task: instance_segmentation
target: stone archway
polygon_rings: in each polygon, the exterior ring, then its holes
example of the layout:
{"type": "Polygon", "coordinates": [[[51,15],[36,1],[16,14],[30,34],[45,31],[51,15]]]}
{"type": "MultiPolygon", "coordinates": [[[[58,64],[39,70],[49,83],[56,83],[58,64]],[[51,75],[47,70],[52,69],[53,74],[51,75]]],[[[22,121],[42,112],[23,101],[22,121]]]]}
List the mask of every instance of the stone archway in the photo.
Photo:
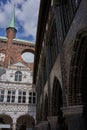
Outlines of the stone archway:
{"type": "Polygon", "coordinates": [[[33,117],[29,115],[24,115],[20,116],[17,120],[17,130],[26,130],[24,129],[32,130],[33,126],[34,128],[35,122],[35,121],[33,117]]]}
{"type": "Polygon", "coordinates": [[[62,90],[59,80],[56,78],[58,77],[54,77],[53,87],[52,92],[52,116],[49,120],[51,128],[52,129],[58,129],[65,130],[66,129],[67,130],[67,127],[65,125],[65,118],[64,120],[62,109],[61,109],[63,105],[63,103],[62,90]]]}
{"type": "Polygon", "coordinates": [[[77,105],[81,105],[82,103],[82,95],[83,87],[81,86],[85,86],[83,84],[84,77],[85,79],[86,73],[85,73],[86,71],[87,57],[86,53],[87,55],[87,30],[86,30],[82,31],[83,32],[77,34],[75,42],[73,49],[71,60],[70,74],[69,78],[70,76],[69,83],[69,106],[77,105]]]}
{"type": "MultiPolygon", "coordinates": [[[[77,34],[75,42],[72,53],[71,62],[70,70],[69,89],[69,95],[68,99],[69,103],[69,106],[72,106],[83,105],[83,116],[86,122],[87,125],[87,28],[83,30],[82,30],[77,34]]],[[[87,129],[87,126],[86,127],[87,129]]]]}
{"type": "Polygon", "coordinates": [[[63,104],[62,95],[62,91],[61,86],[58,79],[55,77],[54,80],[53,84],[52,97],[52,116],[57,116],[58,115],[63,104]]]}
{"type": "Polygon", "coordinates": [[[11,130],[13,123],[13,122],[12,118],[8,115],[4,114],[0,114],[0,128],[4,130],[11,130]]]}

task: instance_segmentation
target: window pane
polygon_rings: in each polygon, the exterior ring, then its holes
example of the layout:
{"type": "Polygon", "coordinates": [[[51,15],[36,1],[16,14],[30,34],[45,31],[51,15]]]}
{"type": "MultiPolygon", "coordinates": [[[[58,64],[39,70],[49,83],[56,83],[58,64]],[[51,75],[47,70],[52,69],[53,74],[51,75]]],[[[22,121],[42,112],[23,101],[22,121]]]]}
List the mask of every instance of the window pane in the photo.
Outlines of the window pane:
{"type": "Polygon", "coordinates": [[[21,75],[19,75],[19,81],[23,80],[22,79],[21,75]]]}
{"type": "Polygon", "coordinates": [[[26,92],[23,92],[23,95],[26,95],[26,92]]]}
{"type": "Polygon", "coordinates": [[[33,98],[29,97],[29,103],[32,103],[32,99],[33,98]]]}
{"type": "Polygon", "coordinates": [[[7,96],[7,102],[10,102],[10,96],[7,96]]]}
{"type": "Polygon", "coordinates": [[[33,96],[36,96],[36,94],[37,93],[33,92],[33,96]]]}
{"type": "Polygon", "coordinates": [[[26,101],[26,97],[23,97],[23,98],[22,102],[25,103],[26,101]]]}
{"type": "Polygon", "coordinates": [[[32,92],[30,92],[29,95],[32,95],[32,92]]]}
{"type": "Polygon", "coordinates": [[[8,91],[8,94],[11,94],[11,91],[8,91]]]}
{"type": "Polygon", "coordinates": [[[36,97],[33,97],[33,103],[36,103],[36,97]]]}
{"type": "Polygon", "coordinates": [[[10,102],[14,102],[15,100],[15,96],[12,96],[12,101],[10,102]]]}
{"type": "Polygon", "coordinates": [[[0,98],[0,102],[3,102],[4,100],[4,95],[1,95],[0,98]]]}
{"type": "Polygon", "coordinates": [[[19,96],[18,99],[18,103],[21,103],[21,96],[19,96]]]}
{"type": "Polygon", "coordinates": [[[12,95],[15,95],[15,91],[12,91],[12,95]]]}
{"type": "Polygon", "coordinates": [[[1,90],[1,94],[4,94],[4,90],[1,90]]]}

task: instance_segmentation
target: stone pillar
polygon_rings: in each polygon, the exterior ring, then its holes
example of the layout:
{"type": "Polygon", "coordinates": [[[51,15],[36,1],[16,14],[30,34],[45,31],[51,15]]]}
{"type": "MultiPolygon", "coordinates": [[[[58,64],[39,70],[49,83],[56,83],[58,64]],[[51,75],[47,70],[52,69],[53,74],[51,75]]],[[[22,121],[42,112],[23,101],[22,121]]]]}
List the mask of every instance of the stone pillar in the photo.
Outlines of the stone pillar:
{"type": "Polygon", "coordinates": [[[29,103],[29,91],[27,91],[26,94],[26,103],[29,103]]]}
{"type": "Polygon", "coordinates": [[[36,125],[34,129],[37,130],[48,130],[48,121],[41,121],[37,126],[36,125]]]}
{"type": "Polygon", "coordinates": [[[12,130],[16,130],[16,123],[13,123],[12,130]]]}
{"type": "Polygon", "coordinates": [[[68,130],[86,130],[85,127],[84,123],[84,119],[82,115],[82,113],[83,107],[80,105],[76,106],[71,106],[62,108],[63,113],[65,118],[65,122],[68,127],[68,130]]]}
{"type": "Polygon", "coordinates": [[[51,130],[56,130],[57,128],[57,126],[58,116],[51,116],[47,118],[49,119],[48,120],[50,124],[51,130]]]}
{"type": "Polygon", "coordinates": [[[4,102],[7,102],[7,92],[8,92],[6,88],[4,95],[4,102]]]}
{"type": "Polygon", "coordinates": [[[15,102],[18,103],[18,90],[17,88],[15,98],[15,102]]]}

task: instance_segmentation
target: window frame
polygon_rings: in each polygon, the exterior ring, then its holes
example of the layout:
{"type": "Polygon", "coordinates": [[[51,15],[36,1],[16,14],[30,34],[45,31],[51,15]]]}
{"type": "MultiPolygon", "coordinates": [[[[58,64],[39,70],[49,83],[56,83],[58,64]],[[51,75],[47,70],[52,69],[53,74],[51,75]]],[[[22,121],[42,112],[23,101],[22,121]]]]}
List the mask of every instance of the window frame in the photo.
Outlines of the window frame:
{"type": "Polygon", "coordinates": [[[29,104],[36,104],[36,92],[33,91],[32,93],[30,90],[29,95],[29,104]],[[34,96],[34,94],[35,94],[35,95],[34,96]]]}
{"type": "Polygon", "coordinates": [[[8,90],[7,93],[7,103],[15,103],[16,95],[16,90],[8,90]]]}
{"type": "Polygon", "coordinates": [[[19,90],[18,93],[18,103],[26,103],[26,98],[27,100],[26,95],[26,91],[19,90]]]}
{"type": "Polygon", "coordinates": [[[16,71],[15,74],[15,81],[22,81],[22,72],[20,71],[16,71]]]}

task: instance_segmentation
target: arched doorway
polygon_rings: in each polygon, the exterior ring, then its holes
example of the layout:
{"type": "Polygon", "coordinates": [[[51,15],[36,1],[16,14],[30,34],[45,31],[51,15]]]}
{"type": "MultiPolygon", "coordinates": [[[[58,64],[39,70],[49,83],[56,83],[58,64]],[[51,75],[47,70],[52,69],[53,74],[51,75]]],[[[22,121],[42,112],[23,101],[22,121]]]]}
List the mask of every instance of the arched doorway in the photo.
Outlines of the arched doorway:
{"type": "Polygon", "coordinates": [[[65,130],[66,129],[67,130],[68,129],[65,123],[65,118],[64,120],[62,109],[61,109],[63,105],[62,89],[59,81],[57,78],[58,77],[54,77],[53,87],[52,92],[52,116],[58,117],[57,118],[56,128],[54,129],[58,129],[65,130]]]}
{"type": "Polygon", "coordinates": [[[29,115],[24,115],[20,116],[17,120],[17,130],[32,130],[33,126],[34,128],[35,122],[35,121],[33,117],[29,115]]]}
{"type": "Polygon", "coordinates": [[[7,130],[11,130],[12,128],[13,121],[11,117],[9,115],[1,114],[0,117],[0,129],[7,130]]]}
{"type": "MultiPolygon", "coordinates": [[[[83,30],[82,30],[77,34],[75,42],[72,53],[71,63],[70,72],[69,88],[69,96],[68,100],[69,102],[69,106],[83,105],[83,116],[85,120],[86,124],[87,124],[87,28],[83,30]]],[[[87,125],[86,126],[87,129],[87,125]]]]}

